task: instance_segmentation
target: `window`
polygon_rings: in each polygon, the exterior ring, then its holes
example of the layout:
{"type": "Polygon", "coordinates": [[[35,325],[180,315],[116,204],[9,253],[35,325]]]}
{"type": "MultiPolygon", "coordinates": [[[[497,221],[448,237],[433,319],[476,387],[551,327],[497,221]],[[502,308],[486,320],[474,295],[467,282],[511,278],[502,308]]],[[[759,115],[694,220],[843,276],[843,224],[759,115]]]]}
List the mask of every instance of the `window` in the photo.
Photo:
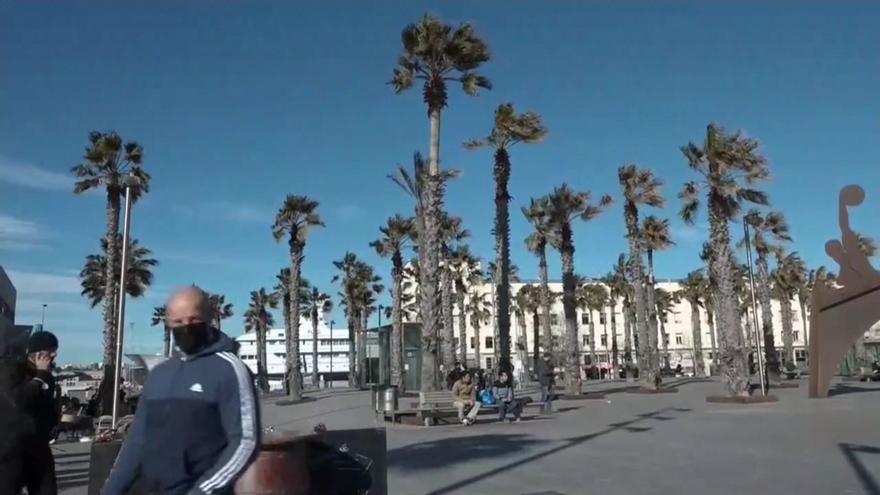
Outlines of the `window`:
{"type": "Polygon", "coordinates": [[[708,352],[708,357],[709,359],[713,359],[713,352],[708,352]]]}
{"type": "Polygon", "coordinates": [[[663,335],[663,344],[667,346],[668,346],[669,342],[669,334],[667,333],[663,335]]]}
{"type": "Polygon", "coordinates": [[[551,325],[556,325],[559,323],[559,319],[558,314],[555,313],[551,313],[551,325]]]}
{"type": "Polygon", "coordinates": [[[476,343],[476,339],[475,337],[471,337],[470,340],[470,349],[475,349],[476,343]]]}
{"type": "Polygon", "coordinates": [[[581,314],[581,324],[585,325],[589,324],[589,313],[584,312],[584,313],[581,314]]]}
{"type": "Polygon", "coordinates": [[[799,339],[799,332],[797,331],[793,331],[793,339],[796,343],[799,339]]]}
{"type": "Polygon", "coordinates": [[[683,344],[683,338],[681,334],[676,334],[675,338],[675,342],[678,346],[679,345],[683,344]]]}
{"type": "Polygon", "coordinates": [[[585,347],[590,345],[590,340],[589,335],[583,335],[582,338],[582,345],[585,346],[585,347]]]}
{"type": "Polygon", "coordinates": [[[602,334],[601,337],[600,341],[602,346],[606,346],[607,348],[607,334],[602,334]]]}
{"type": "Polygon", "coordinates": [[[600,324],[604,325],[605,323],[606,325],[606,316],[604,312],[601,312],[599,316],[600,324]]]}
{"type": "Polygon", "coordinates": [[[491,369],[493,364],[493,358],[491,357],[487,357],[485,363],[486,361],[486,369],[491,369]]]}
{"type": "Polygon", "coordinates": [[[806,359],[807,354],[806,350],[796,350],[795,353],[796,361],[805,361],[806,359]]]}
{"type": "Polygon", "coordinates": [[[493,349],[494,339],[493,337],[487,336],[484,341],[484,348],[489,349],[493,349]]]}

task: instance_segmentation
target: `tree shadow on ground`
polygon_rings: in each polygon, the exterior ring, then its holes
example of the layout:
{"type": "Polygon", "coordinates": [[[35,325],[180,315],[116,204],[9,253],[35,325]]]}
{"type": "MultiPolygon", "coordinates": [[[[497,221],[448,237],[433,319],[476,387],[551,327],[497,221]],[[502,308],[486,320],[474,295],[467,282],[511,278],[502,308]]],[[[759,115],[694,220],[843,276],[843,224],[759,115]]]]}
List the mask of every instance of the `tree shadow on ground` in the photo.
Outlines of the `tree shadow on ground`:
{"type": "MultiPolygon", "coordinates": [[[[607,395],[637,391],[642,387],[637,383],[622,383],[620,386],[616,386],[603,389],[592,390],[588,390],[587,393],[594,393],[607,395]]],[[[697,383],[706,383],[714,381],[710,378],[689,378],[685,377],[672,380],[664,381],[661,385],[662,388],[676,388],[685,385],[697,383]]]]}
{"type": "Polygon", "coordinates": [[[410,445],[388,451],[388,466],[412,471],[436,469],[440,468],[449,469],[460,463],[469,463],[481,459],[504,458],[526,449],[532,446],[548,442],[525,434],[514,434],[488,433],[483,435],[449,437],[433,441],[410,445]]]}
{"type": "MultiPolygon", "coordinates": [[[[483,442],[491,445],[479,447],[474,451],[466,454],[458,450],[462,438],[452,438],[402,448],[389,451],[389,466],[395,465],[394,459],[399,459],[399,463],[410,462],[415,466],[409,469],[430,469],[436,467],[448,467],[449,460],[437,463],[435,457],[451,458],[453,463],[472,459],[476,456],[487,457],[500,457],[523,448],[549,442],[529,436],[519,435],[507,435],[501,440],[499,435],[493,435],[493,438],[475,437],[468,439],[474,442],[483,442]],[[435,452],[438,443],[443,443],[443,448],[435,452]],[[397,456],[405,453],[408,458],[404,460],[397,456]],[[493,444],[506,448],[499,451],[493,444]],[[425,467],[426,462],[431,465],[425,467]]],[[[486,479],[515,469],[519,467],[577,446],[596,438],[621,430],[633,433],[651,431],[650,427],[637,426],[640,422],[662,418],[661,422],[676,419],[666,414],[686,412],[690,409],[678,408],[662,408],[648,413],[640,414],[632,420],[612,424],[603,430],[562,440],[561,444],[487,471],[447,485],[429,492],[429,495],[440,495],[454,492],[486,479]]]]}
{"type": "Polygon", "coordinates": [[[839,395],[843,395],[857,393],[880,392],[880,387],[860,386],[854,386],[841,383],[836,385],[829,391],[828,396],[830,397],[839,395]]]}
{"type": "Polygon", "coordinates": [[[880,495],[880,484],[877,480],[866,467],[863,462],[859,459],[857,454],[880,454],[880,448],[872,446],[841,443],[839,446],[845,458],[855,472],[860,482],[868,495],[880,495]]]}

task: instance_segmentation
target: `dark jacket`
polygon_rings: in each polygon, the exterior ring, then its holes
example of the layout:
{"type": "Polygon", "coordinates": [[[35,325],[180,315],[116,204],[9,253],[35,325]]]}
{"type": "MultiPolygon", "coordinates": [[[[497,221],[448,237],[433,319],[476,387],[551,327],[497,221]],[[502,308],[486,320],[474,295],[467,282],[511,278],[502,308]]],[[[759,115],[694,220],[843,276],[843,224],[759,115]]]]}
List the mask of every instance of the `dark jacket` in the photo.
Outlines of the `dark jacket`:
{"type": "Polygon", "coordinates": [[[457,366],[448,373],[447,378],[447,389],[451,390],[453,385],[460,379],[463,373],[457,366]]]}
{"type": "Polygon", "coordinates": [[[543,359],[539,359],[536,370],[537,378],[539,382],[542,386],[552,386],[555,382],[553,361],[546,361],[543,359]]]}
{"type": "Polygon", "coordinates": [[[24,455],[26,447],[35,443],[37,438],[35,422],[21,405],[21,397],[22,387],[27,383],[26,368],[24,358],[19,358],[3,356],[0,360],[0,493],[19,493],[24,485],[24,455]]]}
{"type": "Polygon", "coordinates": [[[493,394],[495,397],[497,402],[509,402],[513,401],[515,397],[514,390],[510,381],[503,383],[496,381],[493,387],[493,394]]]}
{"type": "Polygon", "coordinates": [[[141,397],[134,422],[102,493],[106,495],[121,495],[126,493],[139,476],[138,486],[149,492],[156,491],[168,495],[227,493],[247,467],[259,449],[260,440],[259,411],[249,370],[233,352],[238,348],[234,341],[216,330],[217,340],[192,356],[173,357],[150,372],[141,397]]]}

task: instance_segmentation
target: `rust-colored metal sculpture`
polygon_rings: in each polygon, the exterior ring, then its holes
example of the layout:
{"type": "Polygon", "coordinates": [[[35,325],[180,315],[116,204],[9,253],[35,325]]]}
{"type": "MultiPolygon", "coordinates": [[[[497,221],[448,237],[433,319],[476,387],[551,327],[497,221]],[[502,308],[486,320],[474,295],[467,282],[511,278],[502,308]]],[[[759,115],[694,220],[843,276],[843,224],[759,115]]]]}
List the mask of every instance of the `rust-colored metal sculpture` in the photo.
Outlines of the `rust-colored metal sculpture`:
{"type": "Polygon", "coordinates": [[[859,236],[850,229],[848,208],[858,206],[864,201],[865,191],[857,185],[848,185],[841,190],[839,196],[839,224],[841,232],[841,240],[832,240],[825,244],[826,253],[839,264],[839,273],[836,279],[836,288],[820,282],[813,289],[811,305],[809,396],[814,398],[827,397],[830,384],[838,364],[852,344],[880,319],[880,272],[874,269],[867,257],[859,249],[859,236]]]}
{"type": "Polygon", "coordinates": [[[306,495],[310,493],[310,481],[307,460],[308,442],[311,436],[298,436],[294,434],[287,436],[277,436],[267,435],[257,456],[253,462],[235,484],[234,493],[238,495],[306,495]]]}

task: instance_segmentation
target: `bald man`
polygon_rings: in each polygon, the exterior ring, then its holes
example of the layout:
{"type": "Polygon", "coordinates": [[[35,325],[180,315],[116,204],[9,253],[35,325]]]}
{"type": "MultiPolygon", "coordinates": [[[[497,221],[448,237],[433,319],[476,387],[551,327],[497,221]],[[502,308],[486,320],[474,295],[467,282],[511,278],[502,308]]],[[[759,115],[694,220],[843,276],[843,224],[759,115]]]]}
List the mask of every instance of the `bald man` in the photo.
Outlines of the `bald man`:
{"type": "Polygon", "coordinates": [[[259,449],[259,411],[249,370],[236,356],[237,343],[210,325],[211,311],[207,295],[196,287],[187,287],[174,293],[166,305],[166,324],[170,327],[180,354],[157,366],[150,373],[138,406],[135,420],[102,493],[106,495],[123,495],[136,483],[143,492],[171,495],[230,494],[235,481],[245,470],[259,449]]]}

